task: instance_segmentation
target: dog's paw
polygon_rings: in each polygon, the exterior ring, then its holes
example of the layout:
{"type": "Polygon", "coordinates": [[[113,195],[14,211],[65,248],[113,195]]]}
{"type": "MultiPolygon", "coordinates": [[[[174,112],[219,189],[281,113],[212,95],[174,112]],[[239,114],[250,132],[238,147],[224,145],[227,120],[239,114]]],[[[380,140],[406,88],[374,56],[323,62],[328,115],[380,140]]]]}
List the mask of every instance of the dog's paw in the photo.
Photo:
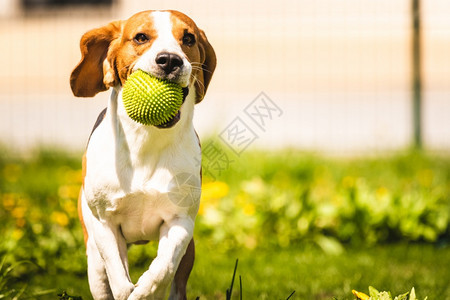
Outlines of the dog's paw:
{"type": "Polygon", "coordinates": [[[136,284],[136,286],[134,290],[129,297],[128,300],[163,300],[164,298],[165,293],[165,289],[160,287],[156,288],[158,286],[156,285],[142,285],[136,284]]]}

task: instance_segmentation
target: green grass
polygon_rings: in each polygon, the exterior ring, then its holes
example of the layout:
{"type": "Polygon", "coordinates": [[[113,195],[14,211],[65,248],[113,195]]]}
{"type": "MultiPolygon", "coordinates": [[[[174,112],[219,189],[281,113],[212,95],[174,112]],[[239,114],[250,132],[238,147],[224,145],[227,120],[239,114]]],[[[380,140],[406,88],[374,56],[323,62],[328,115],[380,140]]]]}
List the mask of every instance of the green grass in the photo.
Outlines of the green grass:
{"type": "MultiPolygon", "coordinates": [[[[243,299],[285,299],[295,291],[291,299],[353,299],[352,289],[367,293],[369,285],[396,295],[415,289],[419,299],[449,299],[450,257],[450,157],[439,157],[420,152],[406,152],[368,158],[346,159],[328,158],[292,150],[274,151],[247,151],[242,157],[223,151],[233,161],[226,169],[216,170],[210,165],[204,165],[204,184],[201,207],[195,229],[197,256],[195,266],[189,282],[189,299],[225,299],[231,281],[235,260],[239,259],[238,273],[242,280],[243,299]]],[[[11,299],[20,293],[22,299],[59,299],[56,295],[66,291],[70,295],[81,296],[86,300],[90,298],[86,274],[86,261],[81,230],[77,217],[76,204],[81,181],[80,156],[52,150],[40,150],[24,155],[3,148],[0,164],[0,258],[4,260],[0,275],[0,299],[11,299]]],[[[144,246],[132,246],[130,252],[131,275],[134,282],[148,266],[155,253],[155,244],[144,246]]],[[[237,277],[232,299],[239,299],[237,277]]]]}
{"type": "MultiPolygon", "coordinates": [[[[295,292],[291,299],[354,299],[351,292],[352,289],[365,292],[369,286],[374,286],[381,290],[391,291],[393,295],[404,293],[415,287],[418,298],[439,299],[450,299],[450,288],[448,284],[450,259],[450,248],[437,248],[432,245],[403,244],[378,246],[365,249],[350,248],[338,256],[328,255],[317,249],[299,246],[281,250],[276,248],[251,250],[242,249],[225,253],[218,248],[203,245],[201,239],[197,237],[197,255],[194,268],[189,281],[188,292],[188,299],[194,299],[198,296],[202,299],[225,299],[225,291],[230,287],[235,260],[239,258],[237,273],[242,279],[243,299],[286,299],[294,290],[295,292]]],[[[36,298],[41,299],[56,299],[56,294],[66,290],[68,294],[81,296],[86,300],[90,298],[86,277],[66,272],[58,274],[35,274],[28,282],[29,294],[33,290],[38,291],[52,289],[56,292],[36,298]]],[[[137,278],[147,267],[150,260],[132,266],[132,277],[137,278]]],[[[232,299],[239,299],[239,282],[236,278],[232,299]]],[[[67,251],[76,251],[74,248],[67,251]]]]}
{"type": "MultiPolygon", "coordinates": [[[[424,298],[427,294],[429,299],[448,299],[450,295],[450,288],[448,284],[450,256],[450,249],[436,249],[432,246],[420,245],[392,245],[367,249],[349,249],[343,254],[336,256],[327,255],[315,249],[298,249],[294,247],[285,250],[275,249],[260,249],[235,253],[239,258],[238,274],[242,275],[243,299],[286,299],[292,291],[296,291],[292,299],[331,299],[335,297],[339,299],[354,299],[351,293],[352,289],[366,291],[368,286],[372,285],[381,290],[389,290],[394,295],[407,292],[414,286],[419,297],[424,298]]],[[[189,293],[192,297],[202,295],[204,299],[224,299],[224,292],[231,279],[231,272],[234,264],[233,255],[212,254],[205,257],[198,257],[190,282],[191,289],[189,293]]],[[[217,253],[213,250],[205,253],[217,253]]]]}

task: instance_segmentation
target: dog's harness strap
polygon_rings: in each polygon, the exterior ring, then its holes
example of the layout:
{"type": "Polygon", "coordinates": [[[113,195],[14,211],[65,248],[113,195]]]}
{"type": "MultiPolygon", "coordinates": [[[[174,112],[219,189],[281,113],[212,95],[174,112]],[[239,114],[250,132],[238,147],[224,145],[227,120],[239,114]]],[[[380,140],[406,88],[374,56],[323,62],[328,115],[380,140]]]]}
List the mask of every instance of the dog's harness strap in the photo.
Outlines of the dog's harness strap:
{"type": "Polygon", "coordinates": [[[108,108],[106,108],[102,110],[98,116],[93,128],[89,136],[88,141],[88,145],[90,140],[90,139],[93,133],[96,129],[101,123],[105,117],[107,109],[108,108]]]}

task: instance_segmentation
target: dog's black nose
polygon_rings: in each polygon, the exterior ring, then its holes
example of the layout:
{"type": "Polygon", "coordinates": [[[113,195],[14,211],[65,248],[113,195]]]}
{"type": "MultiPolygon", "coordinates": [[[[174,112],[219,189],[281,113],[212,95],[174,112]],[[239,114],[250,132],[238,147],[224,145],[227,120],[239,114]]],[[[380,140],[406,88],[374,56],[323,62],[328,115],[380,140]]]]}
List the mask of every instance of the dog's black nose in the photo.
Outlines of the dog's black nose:
{"type": "Polygon", "coordinates": [[[175,54],[166,52],[162,52],[157,55],[155,61],[157,64],[167,75],[176,72],[183,65],[183,61],[181,57],[175,54]]]}

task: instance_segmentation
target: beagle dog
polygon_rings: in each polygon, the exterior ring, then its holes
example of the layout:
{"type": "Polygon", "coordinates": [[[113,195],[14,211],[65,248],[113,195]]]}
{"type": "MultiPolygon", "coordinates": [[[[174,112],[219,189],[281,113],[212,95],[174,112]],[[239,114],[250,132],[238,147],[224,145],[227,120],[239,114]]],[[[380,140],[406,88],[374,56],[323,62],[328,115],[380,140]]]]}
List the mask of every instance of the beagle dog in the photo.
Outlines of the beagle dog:
{"type": "Polygon", "coordinates": [[[200,145],[198,137],[193,127],[193,115],[194,105],[203,99],[216,66],[215,52],[204,34],[188,16],[176,11],[145,11],[136,14],[127,20],[113,22],[103,27],[91,30],[82,36],[80,46],[82,58],[71,74],[70,83],[74,95],[80,97],[91,97],[112,87],[112,92],[106,109],[100,115],[91,134],[83,160],[83,183],[79,200],[79,213],[84,232],[88,264],[88,278],[93,299],[161,299],[166,298],[167,288],[171,284],[169,299],[186,299],[186,284],[193,265],[195,248],[193,238],[194,223],[199,206],[201,182],[200,145]],[[157,77],[174,82],[183,87],[184,101],[177,115],[164,124],[157,126],[145,126],[134,121],[127,115],[122,100],[122,87],[129,75],[139,69],[157,77]],[[135,284],[130,280],[127,257],[127,245],[138,244],[159,239],[157,256],[135,284]]]}

